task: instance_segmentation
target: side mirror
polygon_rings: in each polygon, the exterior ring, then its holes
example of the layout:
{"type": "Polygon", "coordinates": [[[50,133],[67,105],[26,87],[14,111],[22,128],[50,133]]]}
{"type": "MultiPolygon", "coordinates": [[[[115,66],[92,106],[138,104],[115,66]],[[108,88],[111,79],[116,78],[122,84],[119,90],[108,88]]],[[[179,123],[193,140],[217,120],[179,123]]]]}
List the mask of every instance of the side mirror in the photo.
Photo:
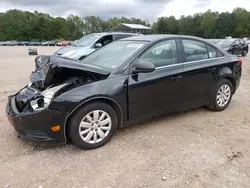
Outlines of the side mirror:
{"type": "Polygon", "coordinates": [[[95,46],[95,48],[101,48],[102,46],[102,44],[100,43],[96,43],[95,46]]]}
{"type": "Polygon", "coordinates": [[[132,73],[146,73],[153,72],[155,69],[154,63],[153,65],[151,62],[142,60],[138,60],[135,64],[134,68],[132,69],[132,73]]]}

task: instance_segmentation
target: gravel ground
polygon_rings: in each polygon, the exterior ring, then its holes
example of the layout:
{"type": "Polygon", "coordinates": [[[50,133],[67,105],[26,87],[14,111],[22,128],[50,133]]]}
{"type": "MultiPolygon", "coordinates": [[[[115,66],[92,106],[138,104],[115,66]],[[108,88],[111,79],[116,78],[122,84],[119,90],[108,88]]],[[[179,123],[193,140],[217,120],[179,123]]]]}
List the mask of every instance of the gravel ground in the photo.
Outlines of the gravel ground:
{"type": "MultiPolygon", "coordinates": [[[[13,93],[27,84],[29,74],[34,68],[34,56],[28,56],[28,47],[0,47],[0,124],[1,128],[0,135],[0,187],[26,187],[37,188],[64,187],[111,188],[116,187],[133,188],[148,187],[152,188],[181,187],[213,187],[224,188],[249,187],[250,181],[250,100],[250,56],[243,58],[243,74],[241,84],[230,105],[225,111],[217,113],[202,108],[148,122],[144,124],[136,125],[124,129],[118,130],[116,136],[105,146],[96,150],[84,151],[77,149],[70,145],[54,147],[40,147],[31,145],[17,138],[16,133],[6,119],[5,110],[6,99],[8,95],[13,93]]],[[[38,47],[39,54],[49,54],[55,51],[56,47],[38,47]]]]}

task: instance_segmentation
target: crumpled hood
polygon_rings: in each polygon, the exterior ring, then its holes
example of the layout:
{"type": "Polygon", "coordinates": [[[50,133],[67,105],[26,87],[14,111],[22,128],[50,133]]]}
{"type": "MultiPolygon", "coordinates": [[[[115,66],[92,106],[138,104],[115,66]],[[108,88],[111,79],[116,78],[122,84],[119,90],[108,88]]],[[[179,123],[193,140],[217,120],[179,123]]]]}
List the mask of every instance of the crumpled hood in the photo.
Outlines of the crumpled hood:
{"type": "Polygon", "coordinates": [[[96,49],[88,47],[82,47],[70,45],[68,46],[66,46],[61,48],[55,52],[55,54],[61,56],[76,60],[77,60],[84,56],[88,56],[91,53],[96,50],[96,49]]]}
{"type": "Polygon", "coordinates": [[[84,72],[93,73],[97,75],[103,76],[107,77],[110,73],[110,71],[103,69],[99,67],[88,64],[86,64],[73,60],[59,57],[59,56],[54,55],[50,56],[42,55],[37,57],[35,60],[35,71],[32,72],[30,76],[30,80],[31,84],[36,84],[40,88],[44,88],[48,87],[55,73],[59,71],[63,68],[70,69],[79,70],[84,72]]]}

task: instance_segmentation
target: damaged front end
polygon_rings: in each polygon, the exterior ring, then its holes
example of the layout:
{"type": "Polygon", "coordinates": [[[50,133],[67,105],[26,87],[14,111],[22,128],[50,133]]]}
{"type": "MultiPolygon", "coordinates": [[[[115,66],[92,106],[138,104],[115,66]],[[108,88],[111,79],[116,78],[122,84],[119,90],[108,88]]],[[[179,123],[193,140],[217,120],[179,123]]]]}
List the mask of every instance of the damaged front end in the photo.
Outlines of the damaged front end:
{"type": "Polygon", "coordinates": [[[69,83],[64,83],[64,84],[54,87],[46,89],[47,90],[42,91],[33,87],[30,85],[22,89],[19,93],[15,95],[15,100],[17,112],[21,113],[24,112],[30,112],[39,111],[47,108],[51,102],[57,92],[69,85],[69,83]]]}
{"type": "Polygon", "coordinates": [[[38,56],[35,61],[35,71],[33,71],[30,77],[30,83],[14,95],[10,96],[6,108],[7,117],[18,133],[19,136],[31,140],[46,141],[65,142],[65,135],[63,128],[57,132],[53,132],[52,126],[64,126],[65,120],[67,116],[66,110],[63,107],[55,109],[50,106],[54,98],[65,92],[82,85],[91,83],[103,79],[107,78],[110,72],[99,68],[81,64],[73,60],[64,59],[60,57],[50,56],[38,56]]]}
{"type": "Polygon", "coordinates": [[[99,68],[85,65],[73,60],[63,58],[55,56],[38,56],[35,60],[35,71],[33,71],[30,77],[30,82],[28,86],[21,90],[19,94],[16,97],[16,101],[19,112],[23,112],[32,110],[33,111],[41,110],[47,107],[50,103],[53,98],[61,93],[73,88],[96,81],[107,78],[110,72],[99,68]]]}

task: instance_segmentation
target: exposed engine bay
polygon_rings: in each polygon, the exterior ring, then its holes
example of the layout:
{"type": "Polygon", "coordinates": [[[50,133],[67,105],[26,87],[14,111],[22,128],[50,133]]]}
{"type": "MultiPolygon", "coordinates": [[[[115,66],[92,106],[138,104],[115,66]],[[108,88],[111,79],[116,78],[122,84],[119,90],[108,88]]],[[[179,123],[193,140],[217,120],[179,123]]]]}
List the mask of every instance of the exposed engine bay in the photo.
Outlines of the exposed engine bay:
{"type": "Polygon", "coordinates": [[[22,89],[15,97],[15,101],[18,112],[32,112],[41,110],[45,108],[50,104],[52,99],[57,96],[61,93],[84,84],[86,84],[103,79],[107,78],[109,72],[101,69],[97,67],[93,67],[82,65],[76,61],[53,56],[38,56],[35,60],[35,70],[31,73],[30,77],[30,81],[29,85],[22,89]]]}

